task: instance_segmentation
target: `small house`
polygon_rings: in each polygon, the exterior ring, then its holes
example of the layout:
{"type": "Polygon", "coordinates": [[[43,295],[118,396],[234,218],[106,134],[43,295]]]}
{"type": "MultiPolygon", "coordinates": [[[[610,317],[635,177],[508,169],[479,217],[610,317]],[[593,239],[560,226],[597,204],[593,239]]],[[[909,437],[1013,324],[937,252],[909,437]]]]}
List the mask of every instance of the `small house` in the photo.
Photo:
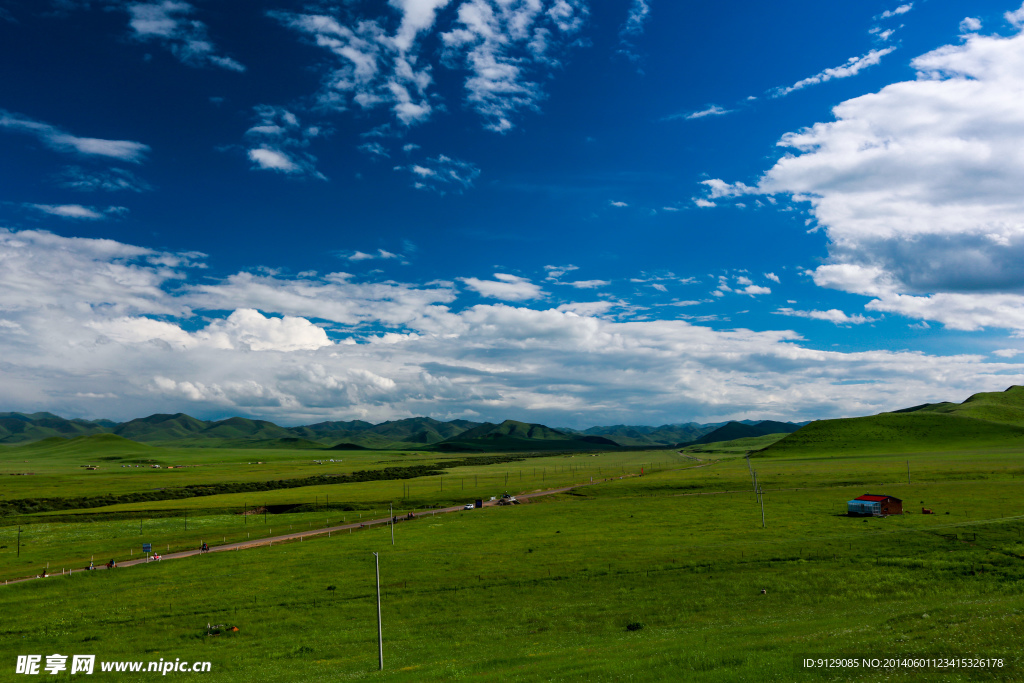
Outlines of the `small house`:
{"type": "Polygon", "coordinates": [[[901,499],[886,495],[866,494],[855,499],[848,501],[848,515],[855,516],[883,516],[899,514],[903,514],[901,499]]]}

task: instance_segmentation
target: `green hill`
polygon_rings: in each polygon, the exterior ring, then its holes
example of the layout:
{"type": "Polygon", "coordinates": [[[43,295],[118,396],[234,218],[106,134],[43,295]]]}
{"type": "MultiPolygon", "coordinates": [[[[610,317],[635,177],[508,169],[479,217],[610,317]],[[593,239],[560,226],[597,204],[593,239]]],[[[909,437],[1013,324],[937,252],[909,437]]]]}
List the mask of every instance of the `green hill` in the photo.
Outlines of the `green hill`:
{"type": "Polygon", "coordinates": [[[33,458],[55,456],[80,456],[93,459],[104,456],[147,455],[160,451],[155,447],[126,439],[116,435],[107,433],[74,437],[70,439],[51,437],[28,444],[0,450],[0,456],[8,456],[13,459],[29,457],[33,458]]]}
{"type": "Polygon", "coordinates": [[[527,423],[511,420],[506,420],[500,424],[484,423],[458,435],[459,441],[485,439],[495,440],[504,437],[523,439],[550,440],[573,440],[574,437],[543,425],[527,423]]]}
{"type": "Polygon", "coordinates": [[[815,421],[768,447],[754,454],[755,458],[820,453],[844,454],[857,453],[902,453],[951,450],[985,447],[1024,446],[1024,427],[946,413],[917,411],[906,413],[885,413],[873,416],[815,421]]]}
{"type": "Polygon", "coordinates": [[[790,433],[776,433],[759,436],[739,438],[732,440],[687,446],[684,450],[689,453],[743,453],[763,449],[788,436],[790,433]]]}
{"type": "Polygon", "coordinates": [[[447,451],[493,451],[580,450],[602,450],[620,448],[617,443],[604,437],[579,434],[567,434],[543,425],[507,420],[500,424],[484,423],[433,446],[432,449],[447,451]]]}
{"type": "Polygon", "coordinates": [[[670,446],[678,443],[696,440],[705,434],[714,430],[718,425],[704,425],[692,422],[684,424],[663,425],[658,427],[645,426],[615,425],[589,428],[580,432],[572,432],[592,436],[599,436],[611,439],[617,443],[626,446],[670,446]]]}
{"type": "Polygon", "coordinates": [[[206,428],[209,424],[198,419],[182,413],[172,414],[155,414],[148,417],[135,419],[119,425],[115,428],[114,433],[129,439],[143,442],[158,441],[170,441],[190,437],[206,428]]]}
{"type": "Polygon", "coordinates": [[[897,412],[913,412],[955,415],[1005,424],[1024,426],[1024,386],[1012,386],[1002,392],[985,392],[972,395],[961,404],[947,402],[923,405],[897,412]]]}
{"type": "Polygon", "coordinates": [[[694,441],[690,445],[696,445],[750,438],[760,437],[768,434],[789,433],[797,431],[800,427],[793,423],[785,423],[773,421],[764,421],[754,424],[748,424],[731,421],[694,441]]]}
{"type": "Polygon", "coordinates": [[[77,419],[70,420],[45,412],[29,414],[10,412],[0,414],[0,443],[10,444],[25,443],[51,437],[70,437],[110,432],[109,421],[92,421],[77,419]]]}

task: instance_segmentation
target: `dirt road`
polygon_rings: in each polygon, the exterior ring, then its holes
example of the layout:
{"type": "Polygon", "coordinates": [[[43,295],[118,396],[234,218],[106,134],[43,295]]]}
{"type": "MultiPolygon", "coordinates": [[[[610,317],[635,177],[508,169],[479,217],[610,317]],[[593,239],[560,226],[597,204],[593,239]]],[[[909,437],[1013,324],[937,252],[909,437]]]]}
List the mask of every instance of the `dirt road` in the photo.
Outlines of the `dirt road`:
{"type": "MultiPolygon", "coordinates": [[[[389,523],[391,518],[385,517],[376,519],[286,534],[219,545],[209,545],[209,552],[224,552],[271,545],[276,542],[300,540],[306,537],[327,535],[389,523]]],[[[567,492],[576,488],[600,482],[594,481],[554,489],[516,494],[516,498],[521,500],[567,492]]],[[[440,509],[426,510],[413,513],[416,518],[454,512],[463,511],[463,506],[459,505],[440,509]]],[[[198,555],[203,552],[199,548],[190,550],[163,554],[160,561],[179,559],[198,555]]],[[[118,569],[154,561],[145,557],[116,563],[118,569]]],[[[88,570],[83,568],[71,570],[61,574],[51,573],[46,578],[56,578],[88,570]]],[[[38,576],[7,580],[3,585],[18,583],[43,578],[38,576]]],[[[487,507],[497,506],[497,501],[485,501],[482,506],[487,507]]],[[[98,565],[97,569],[105,569],[103,565],[98,565]]],[[[397,521],[406,521],[404,516],[397,521]]]]}

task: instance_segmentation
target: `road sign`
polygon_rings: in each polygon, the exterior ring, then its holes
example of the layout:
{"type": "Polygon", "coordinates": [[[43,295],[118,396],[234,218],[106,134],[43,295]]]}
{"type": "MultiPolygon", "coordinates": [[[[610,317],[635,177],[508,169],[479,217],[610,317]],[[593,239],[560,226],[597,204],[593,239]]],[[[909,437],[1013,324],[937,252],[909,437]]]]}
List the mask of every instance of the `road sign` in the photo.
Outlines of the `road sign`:
{"type": "Polygon", "coordinates": [[[152,552],[152,544],[150,543],[144,543],[142,547],[143,551],[143,552],[148,553],[152,552]]]}

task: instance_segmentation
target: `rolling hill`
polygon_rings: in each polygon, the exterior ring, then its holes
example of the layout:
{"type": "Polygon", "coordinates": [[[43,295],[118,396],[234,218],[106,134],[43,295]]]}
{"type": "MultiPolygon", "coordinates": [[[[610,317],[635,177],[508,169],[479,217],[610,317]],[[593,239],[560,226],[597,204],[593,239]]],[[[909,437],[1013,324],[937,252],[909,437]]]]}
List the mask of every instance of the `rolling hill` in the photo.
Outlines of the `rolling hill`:
{"type": "Polygon", "coordinates": [[[764,436],[769,434],[788,433],[796,432],[802,426],[789,422],[785,423],[767,420],[753,424],[743,423],[732,421],[685,445],[697,445],[764,436]]]}
{"type": "MultiPolygon", "coordinates": [[[[419,449],[436,447],[441,450],[550,449],[574,450],[595,448],[640,447],[666,448],[695,441],[713,432],[716,441],[766,433],[764,425],[784,425],[751,421],[706,424],[690,423],[657,426],[619,425],[582,430],[553,428],[540,424],[508,420],[498,424],[460,420],[442,421],[427,417],[414,417],[373,424],[362,420],[324,422],[285,428],[269,421],[235,417],[209,422],[183,413],[156,414],[119,423],[107,420],[66,419],[50,413],[0,413],[0,445],[28,444],[51,438],[65,440],[81,436],[111,434],[139,443],[162,446],[218,448],[328,448],[336,446],[375,449],[419,449]]],[[[792,431],[793,425],[768,431],[792,431]]]]}
{"type": "Polygon", "coordinates": [[[598,450],[621,447],[617,443],[604,437],[579,434],[568,434],[543,425],[507,420],[500,424],[486,423],[465,431],[456,436],[434,445],[430,450],[457,451],[511,451],[534,450],[598,450]]]}
{"type": "Polygon", "coordinates": [[[902,453],[1010,446],[1024,446],[1024,387],[1014,386],[1002,392],[989,392],[976,394],[959,404],[948,402],[922,405],[872,416],[815,421],[761,451],[754,453],[752,457],[765,457],[820,453],[902,453]]]}

